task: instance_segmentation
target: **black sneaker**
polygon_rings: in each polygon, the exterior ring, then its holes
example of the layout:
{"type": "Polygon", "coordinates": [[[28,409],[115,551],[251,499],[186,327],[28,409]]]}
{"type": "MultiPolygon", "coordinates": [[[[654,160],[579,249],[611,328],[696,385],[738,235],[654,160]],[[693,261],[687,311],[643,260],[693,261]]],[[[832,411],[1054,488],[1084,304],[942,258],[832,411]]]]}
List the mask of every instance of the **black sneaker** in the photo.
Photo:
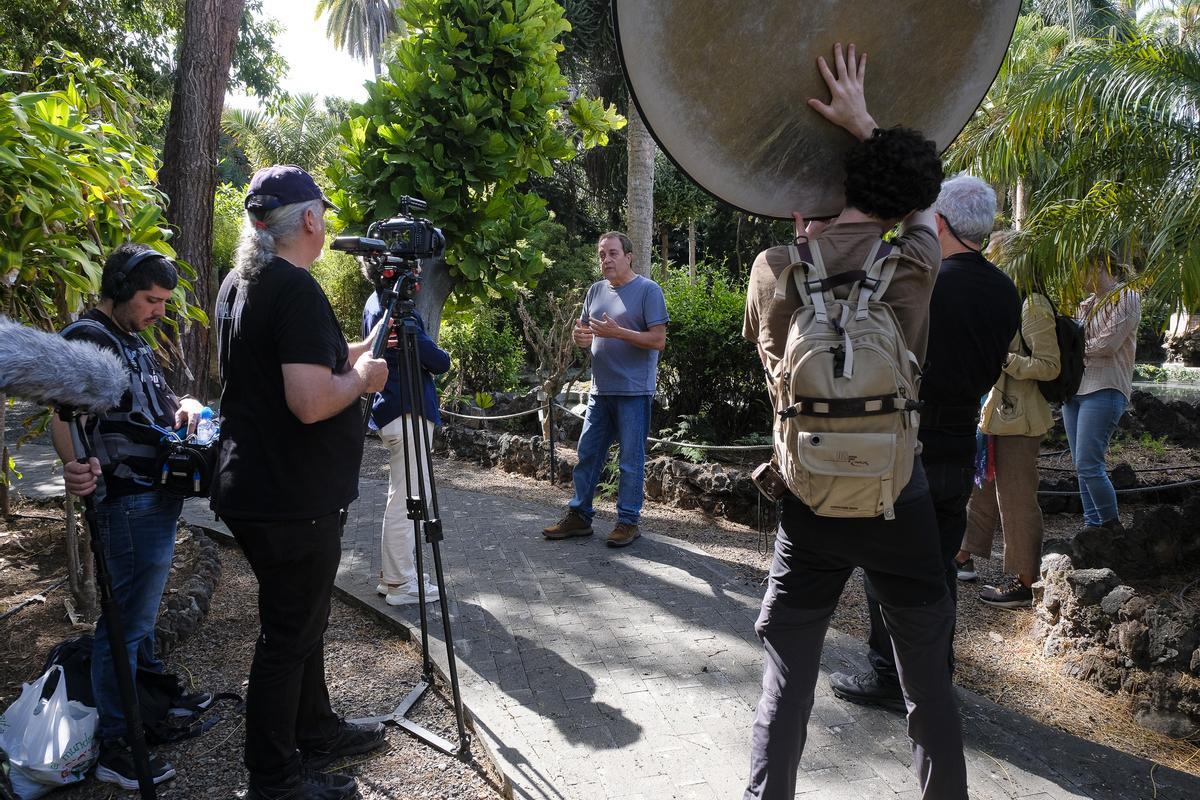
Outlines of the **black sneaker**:
{"type": "Polygon", "coordinates": [[[1009,609],[1026,608],[1032,605],[1033,596],[1032,589],[1023,585],[1016,576],[1006,576],[998,586],[985,586],[979,595],[979,599],[983,602],[993,606],[1009,609]]]}
{"type": "Polygon", "coordinates": [[[306,770],[318,770],[322,769],[340,758],[367,753],[377,749],[385,743],[385,729],[382,723],[357,724],[342,720],[340,729],[334,737],[318,745],[300,745],[301,759],[306,770]]]}
{"type": "MultiPolygon", "coordinates": [[[[139,786],[131,748],[121,739],[101,740],[99,756],[95,772],[95,776],[97,780],[118,785],[127,790],[136,790],[139,786]]],[[[154,784],[159,784],[175,777],[176,773],[174,766],[151,753],[149,759],[150,773],[154,784]]]]}
{"type": "Polygon", "coordinates": [[[957,575],[957,580],[963,582],[969,582],[977,579],[978,575],[972,558],[968,558],[966,561],[960,562],[955,558],[955,564],[957,575]]]}
{"type": "Polygon", "coordinates": [[[252,778],[244,800],[349,800],[359,797],[356,781],[350,776],[342,774],[321,772],[305,768],[298,783],[287,786],[257,786],[252,778]]]}
{"type": "Polygon", "coordinates": [[[207,692],[202,691],[198,692],[186,692],[172,700],[172,706],[168,711],[168,715],[185,717],[199,714],[210,707],[214,699],[214,694],[207,692]]]}
{"type": "Polygon", "coordinates": [[[902,692],[898,683],[882,680],[873,670],[862,674],[854,675],[838,672],[832,673],[829,678],[830,685],[834,694],[841,699],[863,705],[874,705],[903,712],[907,711],[902,692]]]}

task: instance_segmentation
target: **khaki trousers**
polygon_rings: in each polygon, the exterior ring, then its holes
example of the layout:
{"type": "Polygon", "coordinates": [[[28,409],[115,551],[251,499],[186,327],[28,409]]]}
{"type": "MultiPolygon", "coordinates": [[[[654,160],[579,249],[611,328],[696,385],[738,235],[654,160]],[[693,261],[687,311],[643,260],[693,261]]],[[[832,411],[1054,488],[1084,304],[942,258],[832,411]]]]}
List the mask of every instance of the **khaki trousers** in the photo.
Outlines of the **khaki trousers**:
{"type": "Polygon", "coordinates": [[[1043,530],[1043,518],[1037,501],[1038,475],[1036,462],[1043,436],[995,436],[995,480],[975,488],[968,505],[968,522],[962,548],[974,557],[991,558],[994,535],[998,522],[1002,530],[1004,539],[1004,572],[1036,579],[1039,570],[1043,530]]]}
{"type": "MultiPolygon", "coordinates": [[[[416,591],[418,578],[415,562],[416,537],[412,520],[408,518],[407,500],[410,494],[417,494],[417,459],[423,459],[424,449],[420,426],[413,432],[411,415],[405,414],[380,428],[380,435],[390,452],[389,486],[381,533],[382,580],[389,585],[400,586],[416,591]],[[411,472],[405,470],[406,457],[411,472]]],[[[422,466],[426,499],[430,493],[430,477],[427,470],[422,466]]],[[[431,421],[421,419],[431,442],[435,425],[431,421]]]]}

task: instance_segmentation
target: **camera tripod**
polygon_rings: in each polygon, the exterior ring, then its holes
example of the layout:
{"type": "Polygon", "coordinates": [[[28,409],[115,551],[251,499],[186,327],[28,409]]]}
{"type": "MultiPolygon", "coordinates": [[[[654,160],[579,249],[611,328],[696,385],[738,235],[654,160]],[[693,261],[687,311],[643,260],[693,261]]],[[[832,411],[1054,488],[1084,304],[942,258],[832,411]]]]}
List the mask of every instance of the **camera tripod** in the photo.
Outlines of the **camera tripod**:
{"type": "MultiPolygon", "coordinates": [[[[353,721],[358,722],[392,722],[427,744],[446,754],[469,761],[470,752],[460,692],[440,543],[444,539],[431,456],[432,437],[427,426],[418,339],[419,325],[412,296],[417,289],[417,277],[412,268],[405,270],[381,293],[387,300],[384,322],[373,344],[372,353],[375,358],[383,357],[392,324],[397,326],[402,389],[409,401],[408,421],[402,428],[408,518],[413,521],[422,649],[422,679],[391,713],[353,721]],[[429,649],[428,614],[424,561],[420,539],[422,531],[432,550],[447,657],[447,664],[459,740],[457,745],[407,718],[407,714],[433,684],[434,671],[429,649]],[[410,442],[417,443],[415,463],[410,463],[410,442]]],[[[364,414],[364,430],[369,424],[372,409],[369,401],[364,414]]]]}

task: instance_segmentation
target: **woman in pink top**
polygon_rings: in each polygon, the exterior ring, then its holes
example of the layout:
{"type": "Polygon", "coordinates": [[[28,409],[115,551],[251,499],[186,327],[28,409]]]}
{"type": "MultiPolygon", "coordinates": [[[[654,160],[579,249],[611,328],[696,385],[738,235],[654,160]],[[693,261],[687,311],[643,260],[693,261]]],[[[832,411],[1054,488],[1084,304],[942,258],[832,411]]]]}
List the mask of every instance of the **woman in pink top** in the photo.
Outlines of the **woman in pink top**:
{"type": "Polygon", "coordinates": [[[1121,266],[1106,258],[1093,271],[1090,277],[1092,294],[1080,304],[1077,317],[1086,327],[1085,370],[1077,395],[1062,406],[1063,418],[1070,449],[1076,468],[1084,513],[1084,522],[1087,527],[1120,527],[1116,494],[1106,470],[1105,455],[1110,438],[1130,398],[1138,323],[1140,319],[1140,298],[1137,292],[1119,284],[1121,266]]]}

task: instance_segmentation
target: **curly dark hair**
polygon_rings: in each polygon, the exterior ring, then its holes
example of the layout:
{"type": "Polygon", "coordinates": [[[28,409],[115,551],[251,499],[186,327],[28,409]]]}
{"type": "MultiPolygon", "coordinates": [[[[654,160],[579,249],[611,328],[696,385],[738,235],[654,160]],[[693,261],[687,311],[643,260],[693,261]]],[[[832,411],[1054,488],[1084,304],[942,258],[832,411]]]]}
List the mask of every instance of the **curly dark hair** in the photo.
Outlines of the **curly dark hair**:
{"type": "Polygon", "coordinates": [[[855,145],[845,157],[845,190],[846,204],[870,215],[886,220],[901,218],[915,210],[929,208],[937,198],[944,176],[942,165],[934,142],[925,138],[919,131],[900,127],[876,129],[871,137],[855,145]]]}

